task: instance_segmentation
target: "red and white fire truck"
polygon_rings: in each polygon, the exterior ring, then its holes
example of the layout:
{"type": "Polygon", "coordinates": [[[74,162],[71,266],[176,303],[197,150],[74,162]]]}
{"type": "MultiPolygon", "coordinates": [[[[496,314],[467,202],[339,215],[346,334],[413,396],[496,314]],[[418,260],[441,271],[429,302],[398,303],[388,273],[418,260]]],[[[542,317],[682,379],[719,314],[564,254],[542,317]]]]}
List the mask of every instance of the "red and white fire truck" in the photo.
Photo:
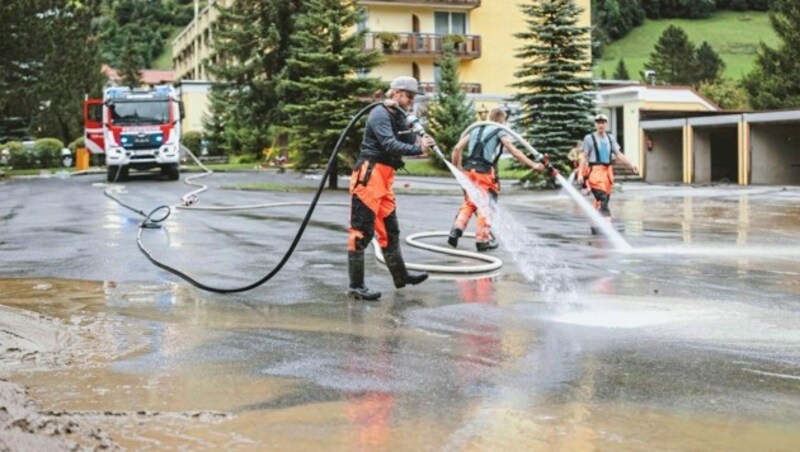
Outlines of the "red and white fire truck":
{"type": "Polygon", "coordinates": [[[125,180],[128,176],[130,169],[146,170],[158,167],[169,180],[179,180],[179,168],[181,129],[181,120],[183,116],[183,105],[172,86],[162,85],[149,89],[131,89],[124,87],[111,87],[104,89],[103,99],[87,99],[84,104],[85,144],[90,153],[94,155],[104,155],[107,168],[107,178],[109,182],[125,180]]]}

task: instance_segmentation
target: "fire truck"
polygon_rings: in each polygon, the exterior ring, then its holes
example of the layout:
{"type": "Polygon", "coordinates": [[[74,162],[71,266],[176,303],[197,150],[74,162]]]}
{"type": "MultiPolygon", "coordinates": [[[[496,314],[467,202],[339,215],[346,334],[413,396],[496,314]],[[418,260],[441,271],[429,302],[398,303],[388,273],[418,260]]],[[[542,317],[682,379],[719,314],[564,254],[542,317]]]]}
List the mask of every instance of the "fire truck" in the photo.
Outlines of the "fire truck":
{"type": "Polygon", "coordinates": [[[184,115],[182,102],[178,99],[175,89],[168,85],[160,85],[150,89],[131,89],[124,87],[109,87],[104,90],[102,99],[86,99],[84,103],[85,144],[91,155],[105,155],[105,162],[107,169],[108,182],[121,181],[128,179],[130,169],[141,170],[160,168],[162,174],[170,180],[179,180],[179,166],[181,131],[181,119],[184,115]]]}

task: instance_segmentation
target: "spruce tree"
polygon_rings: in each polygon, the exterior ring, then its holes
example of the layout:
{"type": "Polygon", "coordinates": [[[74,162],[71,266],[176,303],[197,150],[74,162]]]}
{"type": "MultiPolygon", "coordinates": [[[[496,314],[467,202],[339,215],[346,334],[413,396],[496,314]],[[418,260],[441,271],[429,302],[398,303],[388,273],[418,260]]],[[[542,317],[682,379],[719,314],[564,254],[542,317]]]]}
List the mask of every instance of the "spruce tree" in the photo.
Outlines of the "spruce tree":
{"type": "Polygon", "coordinates": [[[38,4],[50,14],[45,15],[48,25],[37,29],[37,37],[43,47],[41,72],[46,75],[35,88],[39,98],[49,103],[49,107],[39,111],[35,122],[41,136],[57,136],[67,143],[83,135],[83,102],[85,95],[96,96],[100,94],[106,77],[100,70],[98,30],[93,26],[97,17],[99,0],[85,0],[81,2],[65,2],[58,0],[49,0],[38,4]]]}
{"type": "Polygon", "coordinates": [[[694,44],[689,40],[688,36],[683,29],[674,25],[670,25],[664,31],[658,40],[650,57],[647,68],[656,71],[657,79],[663,83],[682,85],[692,85],[696,82],[697,62],[694,44]]]}
{"type": "Polygon", "coordinates": [[[85,0],[81,2],[65,2],[61,0],[8,0],[0,3],[0,16],[4,21],[4,39],[0,40],[0,104],[0,118],[22,118],[22,122],[39,136],[57,136],[67,143],[83,133],[82,106],[85,94],[96,94],[101,89],[103,80],[98,59],[96,31],[93,26],[98,10],[97,0],[85,0]]]}
{"type": "Polygon", "coordinates": [[[276,138],[270,126],[285,121],[280,106],[282,100],[277,91],[277,77],[285,67],[289,49],[289,38],[293,32],[296,17],[303,9],[304,0],[263,0],[258,2],[233,2],[228,8],[215,3],[219,11],[218,23],[212,44],[215,55],[215,62],[209,64],[208,68],[215,80],[209,118],[204,122],[210,139],[216,148],[226,153],[247,153],[258,156],[267,147],[271,145],[276,138]]]}
{"type": "Polygon", "coordinates": [[[140,87],[142,83],[141,71],[143,66],[135,47],[135,43],[132,37],[128,36],[126,40],[120,62],[119,72],[121,79],[121,84],[132,89],[140,87]]]}
{"type": "Polygon", "coordinates": [[[696,84],[703,82],[713,82],[721,77],[725,68],[725,64],[717,52],[705,40],[697,50],[696,56],[697,62],[697,71],[694,82],[696,84]]]}
{"type": "MultiPolygon", "coordinates": [[[[444,55],[437,63],[440,69],[441,80],[437,80],[437,91],[435,97],[428,110],[429,131],[436,139],[438,145],[448,158],[452,150],[460,139],[461,133],[476,119],[472,102],[468,102],[466,95],[462,88],[458,74],[458,68],[459,62],[455,55],[453,47],[447,38],[445,40],[444,55]]],[[[440,168],[445,168],[445,164],[435,152],[430,151],[429,155],[440,168]]]]}
{"type": "Polygon", "coordinates": [[[36,3],[25,0],[0,1],[0,14],[3,24],[3,39],[0,39],[0,95],[0,118],[9,117],[22,117],[29,118],[31,114],[39,106],[35,88],[42,75],[40,70],[42,50],[38,32],[42,20],[38,15],[42,12],[36,3]]]}
{"type": "Polygon", "coordinates": [[[752,106],[757,109],[775,109],[800,107],[800,29],[797,25],[800,21],[800,4],[795,0],[775,0],[772,6],[772,11],[770,17],[772,26],[781,42],[776,50],[761,43],[756,62],[756,67],[743,79],[743,84],[747,92],[752,106]]]}
{"type": "MultiPolygon", "coordinates": [[[[515,98],[523,108],[515,126],[521,129],[524,137],[540,152],[549,154],[553,162],[564,169],[568,166],[567,152],[592,129],[591,119],[594,109],[596,86],[591,77],[589,27],[581,27],[577,23],[582,10],[571,0],[528,0],[521,8],[526,17],[527,31],[514,35],[524,42],[516,55],[522,62],[521,69],[514,74],[520,81],[512,85],[521,91],[515,98]]],[[[531,172],[525,178],[532,179],[531,172]]]]}
{"type": "Polygon", "coordinates": [[[624,61],[621,57],[620,59],[614,73],[613,78],[616,80],[630,80],[630,76],[624,61]]]}
{"type": "MultiPolygon", "coordinates": [[[[291,51],[281,78],[280,93],[286,101],[284,108],[287,116],[290,135],[290,146],[299,153],[295,168],[302,169],[326,164],[337,140],[355,113],[371,102],[371,95],[381,86],[378,79],[356,74],[369,70],[378,64],[380,56],[377,52],[365,52],[362,48],[366,31],[353,31],[364,16],[364,11],[355,0],[307,0],[306,11],[297,18],[295,33],[291,36],[291,51]]],[[[361,137],[357,130],[350,134],[339,155],[338,162],[343,170],[352,168],[360,148],[361,137]]],[[[337,170],[330,176],[330,188],[337,188],[337,170]]]]}

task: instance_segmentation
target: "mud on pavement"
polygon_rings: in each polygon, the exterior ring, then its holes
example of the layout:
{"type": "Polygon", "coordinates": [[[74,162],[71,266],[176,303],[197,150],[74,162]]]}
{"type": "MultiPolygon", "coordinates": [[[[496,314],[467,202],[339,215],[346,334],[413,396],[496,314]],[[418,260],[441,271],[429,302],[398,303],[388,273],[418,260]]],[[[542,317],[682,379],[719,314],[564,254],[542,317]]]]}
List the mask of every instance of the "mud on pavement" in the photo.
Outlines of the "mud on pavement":
{"type": "Polygon", "coordinates": [[[202,436],[191,442],[180,433],[188,427],[219,422],[231,418],[230,414],[212,411],[163,412],[141,411],[45,410],[31,396],[27,388],[7,379],[10,375],[29,374],[73,367],[89,368],[107,364],[114,359],[134,352],[145,345],[132,334],[125,337],[134,339],[121,348],[111,335],[121,325],[105,313],[91,313],[91,305],[103,301],[103,284],[94,282],[34,279],[0,280],[4,306],[0,304],[0,450],[71,450],[88,448],[97,449],[118,449],[128,447],[161,447],[178,438],[182,445],[203,445],[202,436]]]}

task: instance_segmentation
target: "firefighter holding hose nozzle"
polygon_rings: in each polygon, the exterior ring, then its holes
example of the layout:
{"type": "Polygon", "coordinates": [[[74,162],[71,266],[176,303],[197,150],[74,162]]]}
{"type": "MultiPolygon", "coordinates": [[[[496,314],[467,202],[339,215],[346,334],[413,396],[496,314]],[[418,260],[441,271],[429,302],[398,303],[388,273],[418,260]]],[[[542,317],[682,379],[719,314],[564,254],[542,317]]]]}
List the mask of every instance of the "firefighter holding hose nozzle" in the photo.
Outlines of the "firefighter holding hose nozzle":
{"type": "Polygon", "coordinates": [[[401,251],[399,238],[400,234],[396,210],[395,197],[392,186],[396,170],[403,167],[402,157],[420,155],[436,144],[429,135],[419,136],[412,132],[407,125],[406,114],[412,108],[416,94],[420,94],[417,80],[408,76],[400,76],[391,82],[385,103],[374,108],[370,113],[367,120],[359,158],[354,167],[350,182],[351,208],[348,248],[349,294],[357,299],[376,300],[382,296],[380,292],[371,290],[364,284],[364,251],[376,233],[389,270],[396,288],[418,284],[429,278],[427,273],[412,273],[407,270],[401,251]]]}
{"type": "MultiPolygon", "coordinates": [[[[496,202],[500,189],[499,178],[497,165],[504,148],[518,161],[537,171],[546,171],[552,175],[558,173],[547,161],[543,163],[535,162],[514,146],[509,135],[499,127],[492,125],[482,125],[475,128],[468,134],[462,137],[453,150],[452,159],[453,165],[463,170],[466,176],[480,189],[496,202]],[[467,148],[467,156],[463,156],[464,148],[467,148]]],[[[491,236],[491,219],[485,216],[465,191],[465,200],[456,217],[448,238],[448,244],[455,248],[473,214],[477,214],[476,247],[479,252],[495,250],[498,246],[491,236]]],[[[489,113],[488,120],[503,125],[506,120],[506,113],[500,108],[493,108],[489,113]]]]}

